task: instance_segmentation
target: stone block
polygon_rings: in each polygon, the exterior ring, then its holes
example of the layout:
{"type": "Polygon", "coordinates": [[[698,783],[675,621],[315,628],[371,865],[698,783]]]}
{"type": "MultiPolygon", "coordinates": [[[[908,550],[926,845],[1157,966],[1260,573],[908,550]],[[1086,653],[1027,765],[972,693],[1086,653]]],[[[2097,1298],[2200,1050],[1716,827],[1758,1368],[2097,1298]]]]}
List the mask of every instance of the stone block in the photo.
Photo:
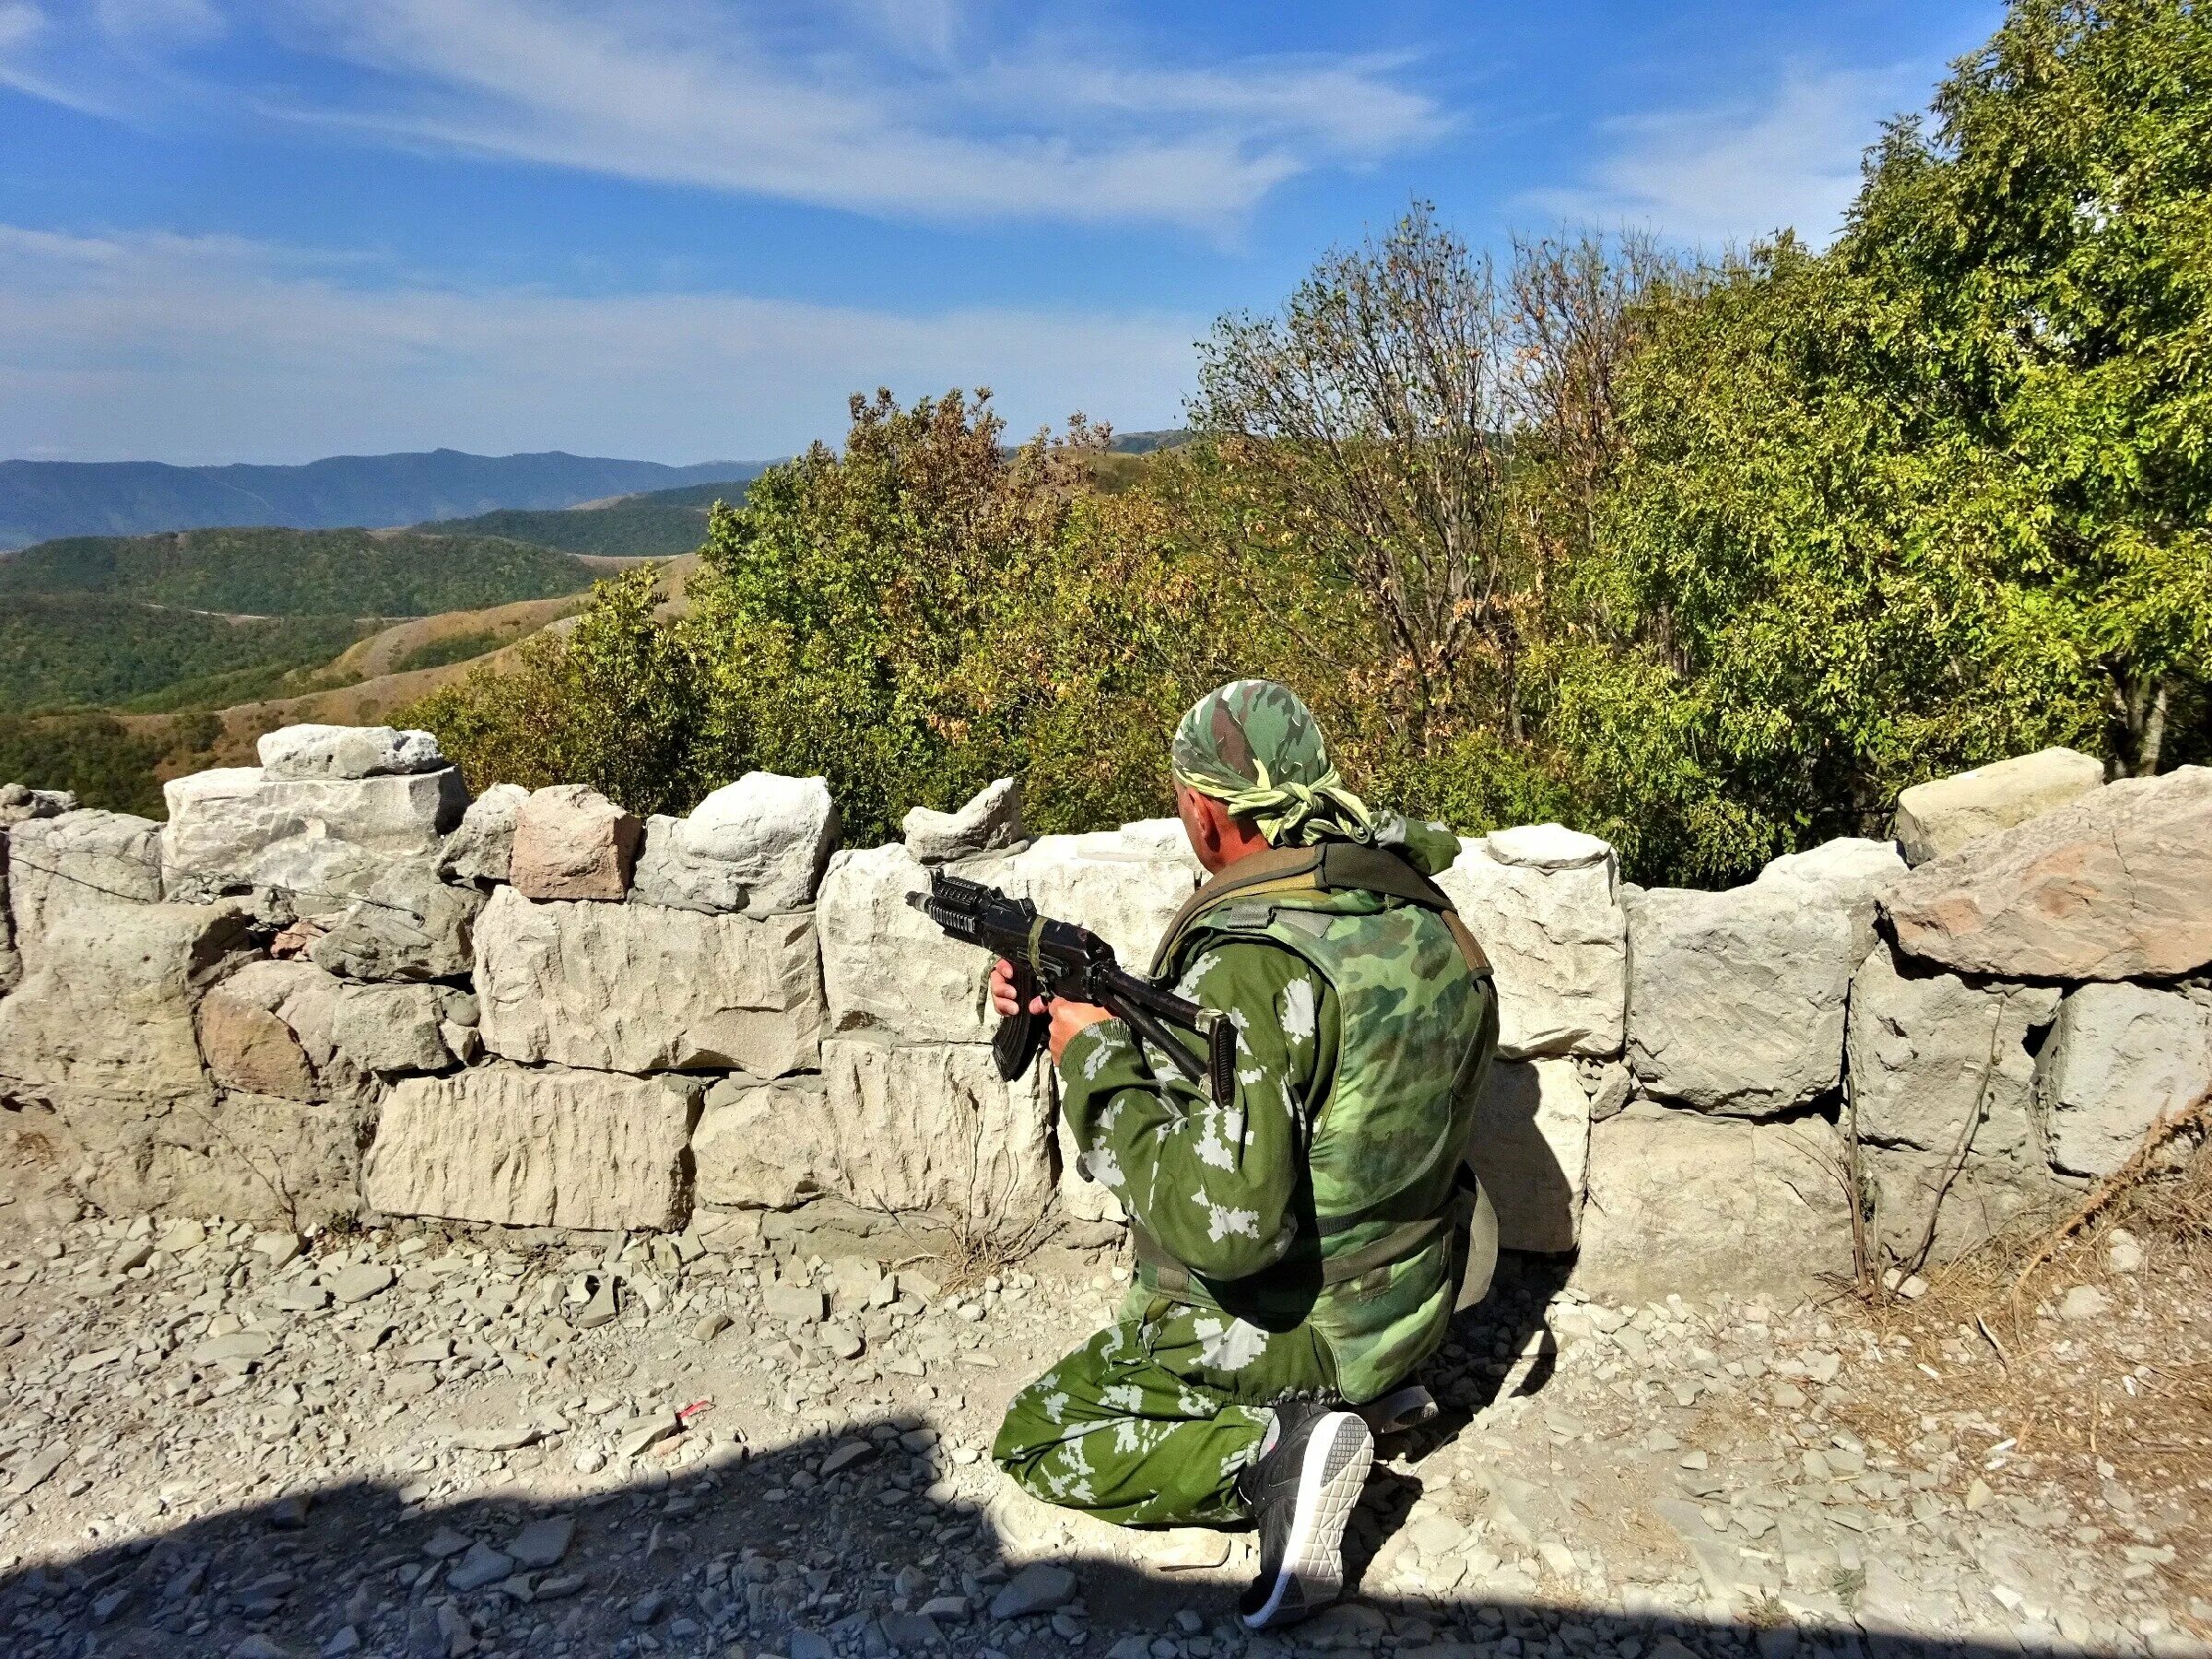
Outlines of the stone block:
{"type": "Polygon", "coordinates": [[[1851,959],[1855,965],[1874,947],[1880,903],[1903,877],[1908,867],[1894,842],[1858,838],[1839,838],[1800,853],[1780,855],[1763,867],[1752,886],[1785,894],[1805,906],[1839,912],[1847,917],[1852,926],[1851,959]]]}
{"type": "Polygon", "coordinates": [[[1831,1166],[1840,1149],[1834,1127],[1815,1116],[1786,1123],[1758,1123],[1672,1111],[1640,1101],[1592,1129],[1589,1177],[1574,1282],[1594,1299],[1628,1303],[1662,1300],[1672,1292],[1691,1299],[1718,1292],[1792,1301],[1809,1298],[1822,1289],[1821,1274],[1850,1274],[1852,1253],[1843,1189],[1831,1166]]]}
{"type": "Polygon", "coordinates": [[[2212,1087],[2212,1007],[2182,993],[2124,983],[2096,983],[2075,988],[2063,1000],[2034,1081],[2050,1138],[2052,1162],[2062,1171],[2079,1176],[2103,1176],[2124,1163],[2159,1116],[2194,1106],[2212,1087]]]}
{"type": "Polygon", "coordinates": [[[797,910],[813,902],[825,866],[840,834],[840,817],[822,777],[796,778],[755,771],[710,794],[680,822],[676,843],[685,859],[724,869],[743,888],[747,913],[767,914],[797,910]]]}
{"type": "MultiPolygon", "coordinates": [[[[818,908],[824,986],[831,1031],[877,1029],[912,1041],[979,1041],[987,1040],[996,1020],[987,1010],[988,959],[972,947],[947,939],[927,918],[906,904],[906,895],[927,888],[928,874],[901,843],[833,854],[820,888],[818,908]]],[[[998,886],[1010,879],[1004,856],[964,863],[959,873],[998,886]]]]}
{"type": "MultiPolygon", "coordinates": [[[[835,854],[819,892],[823,972],[833,1031],[877,1030],[917,1043],[987,1041],[997,1021],[987,1006],[988,958],[975,948],[948,940],[905,900],[928,886],[929,871],[901,844],[835,854]]],[[[1018,853],[987,854],[947,866],[955,873],[1032,900],[1042,912],[1086,926],[1104,938],[1134,971],[1144,971],[1162,929],[1194,887],[1199,867],[1184,844],[1180,855],[1156,824],[1091,834],[1044,837],[1018,853]]]]}
{"type": "Polygon", "coordinates": [[[825,1178],[834,1179],[833,1160],[828,1153],[826,1083],[818,1074],[768,1080],[739,1075],[714,1083],[705,1097],[703,1112],[692,1139],[697,1199],[700,1203],[745,1208],[789,1209],[834,1189],[818,1184],[825,1178]]]}
{"type": "Polygon", "coordinates": [[[1627,924],[1614,851],[1608,843],[1554,824],[1504,830],[1482,839],[1462,839],[1460,857],[1436,878],[1493,962],[1500,1003],[1500,1053],[1510,1059],[1568,1053],[1606,1057],[1620,1053],[1624,1036],[1628,968],[1627,924]]]}
{"type": "Polygon", "coordinates": [[[394,1086],[385,1100],[362,1171],[362,1194],[371,1208],[389,1215],[424,1215],[517,1226],[551,1226],[588,1230],[679,1229],[690,1204],[685,1154],[703,1086],[692,1079],[639,1078],[556,1067],[535,1069],[495,1064],[439,1077],[411,1077],[394,1086]]]}
{"type": "Polygon", "coordinates": [[[642,824],[600,794],[582,785],[560,785],[535,791],[518,806],[508,877],[515,890],[531,899],[619,902],[628,891],[642,836],[642,824]]]}
{"type": "Polygon", "coordinates": [[[2212,768],[2184,767],[2159,777],[2115,782],[2012,828],[1988,835],[1912,870],[1884,904],[1901,950],[1954,971],[2003,978],[2109,981],[2179,976],[2212,963],[2212,768]]]}
{"type": "Polygon", "coordinates": [[[357,780],[375,776],[434,771],[447,765],[435,736],[427,731],[399,730],[387,726],[353,726],[303,724],[280,728],[258,738],[257,752],[265,776],[271,781],[357,780]]]}
{"type": "Polygon", "coordinates": [[[768,1077],[816,1066],[824,1013],[812,916],[803,913],[752,917],[705,914],[635,904],[533,903],[511,886],[495,892],[477,928],[477,982],[484,1043],[491,1053],[514,1060],[633,1072],[733,1067],[768,1077]]]}
{"type": "Polygon", "coordinates": [[[998,1077],[986,1046],[959,1044],[899,1045],[863,1038],[831,1040],[823,1046],[823,1077],[771,1083],[734,1077],[714,1085],[692,1145],[700,1201],[752,1208],[788,1209],[820,1196],[839,1197],[871,1212],[929,1212],[1021,1222],[1040,1213],[1052,1189],[1046,1147],[1047,1088],[1040,1070],[1011,1085],[998,1077]]]}
{"type": "MultiPolygon", "coordinates": [[[[256,767],[213,770],[173,780],[163,786],[170,815],[159,839],[166,896],[173,900],[194,900],[265,884],[311,888],[328,885],[328,873],[359,853],[434,862],[446,834],[458,824],[469,800],[457,769],[356,779],[272,780],[256,767]]],[[[354,892],[350,888],[319,908],[335,909],[354,892]]]]}
{"type": "Polygon", "coordinates": [[[1930,1260],[1947,1260],[1979,1245],[2013,1216],[2044,1202],[2051,1186],[2032,1103],[2034,1049],[2057,1010],[2058,993],[2042,987],[1969,982],[1898,959],[1886,943],[1872,950],[1852,982],[1847,1039],[1852,1109],[1861,1144],[1860,1161],[1876,1194],[1875,1234],[1890,1256],[1917,1261],[1939,1193],[1930,1260]]]}
{"type": "Polygon", "coordinates": [[[146,818],[100,810],[88,810],[19,821],[6,831],[7,878],[6,895],[13,936],[29,966],[36,966],[43,935],[71,918],[90,913],[105,914],[118,906],[156,903],[163,898],[159,859],[159,826],[146,818]]]}
{"type": "Polygon", "coordinates": [[[1629,892],[1630,973],[1627,1053],[1630,1065],[1648,1093],[1705,1112],[1735,1116],[1772,1116],[1813,1101],[1839,1086],[1846,1003],[1860,932],[1849,912],[1809,902],[1795,883],[1753,883],[1721,893],[1662,888],[1629,892]]]}
{"type": "MultiPolygon", "coordinates": [[[[345,908],[316,919],[324,931],[307,947],[310,959],[328,971],[351,979],[374,982],[416,982],[460,977],[469,972],[474,959],[473,929],[486,901],[481,889],[441,882],[431,861],[425,858],[391,859],[357,854],[337,881],[326,877],[323,889],[345,908]]],[[[303,896],[300,905],[312,905],[314,899],[303,896]]]]}
{"type": "Polygon", "coordinates": [[[924,865],[940,864],[1013,847],[1026,839],[1019,781],[1006,777],[993,782],[951,813],[917,806],[908,811],[900,825],[908,853],[924,865]]]}
{"type": "Polygon", "coordinates": [[[453,1056],[442,1035],[448,1000],[455,994],[445,988],[418,984],[348,984],[340,989],[330,1029],[333,1044],[359,1070],[382,1076],[443,1071],[453,1065],[453,1056]]]}
{"type": "Polygon", "coordinates": [[[448,880],[488,887],[508,882],[515,829],[521,806],[531,792],[513,783],[495,783],[469,804],[459,823],[444,843],[439,861],[440,874],[448,880]]]}
{"type": "Polygon", "coordinates": [[[121,1100],[153,1101],[200,1096],[207,1089],[194,1027],[200,995],[250,951],[250,915],[234,900],[202,906],[151,903],[72,901],[65,909],[42,905],[38,943],[19,988],[0,1003],[0,1090],[41,1099],[72,1089],[121,1100]]]}
{"type": "Polygon", "coordinates": [[[198,1008],[199,1042],[209,1075],[220,1087],[250,1094],[311,1101],[326,1098],[322,1081],[285,1010],[324,994],[335,1004],[340,986],[331,976],[305,962],[271,960],[250,963],[206,992],[198,1008]]]}
{"type": "Polygon", "coordinates": [[[1499,1060],[1493,1064],[1478,1105],[1465,1159],[1488,1193],[1499,1218],[1500,1244],[1503,1248],[1553,1253],[1574,1251],[1579,1236],[1592,1129],[1591,1102],[1572,1061],[1554,1058],[1531,1061],[1499,1060]]]}
{"type": "Polygon", "coordinates": [[[2099,759],[2063,747],[2050,747],[1907,788],[1899,795],[1892,830],[1909,865],[1918,865],[1955,852],[1975,838],[2012,828],[2103,786],[2104,766],[2099,759]]]}
{"type": "Polygon", "coordinates": [[[80,1188],[111,1213],[154,1212],[305,1228],[359,1209],[358,1177],[364,1115],[351,1103],[323,1104],[230,1091],[203,1092],[153,1103],[72,1090],[60,1093],[44,1114],[80,1188]]]}

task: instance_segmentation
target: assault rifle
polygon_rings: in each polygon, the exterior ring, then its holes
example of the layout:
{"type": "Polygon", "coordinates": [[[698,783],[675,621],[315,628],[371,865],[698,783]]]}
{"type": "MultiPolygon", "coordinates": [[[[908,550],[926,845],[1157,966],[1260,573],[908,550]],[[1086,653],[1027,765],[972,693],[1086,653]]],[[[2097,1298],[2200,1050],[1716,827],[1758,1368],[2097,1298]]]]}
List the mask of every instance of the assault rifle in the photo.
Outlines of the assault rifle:
{"type": "Polygon", "coordinates": [[[1230,1021],[1121,968],[1110,944],[1077,924],[1041,916],[1031,901],[940,870],[932,873],[929,891],[910,893],[907,900],[952,938],[981,947],[1011,962],[1018,1012],[1001,1020],[991,1044],[998,1071],[1008,1081],[1022,1076],[1048,1040],[1049,1018],[1030,1011],[1030,1000],[1040,995],[1095,1004],[1126,1024],[1193,1082],[1206,1085],[1218,1104],[1233,1098],[1237,1032],[1230,1021]],[[1167,1028],[1175,1026],[1206,1038],[1207,1059],[1204,1066],[1167,1028]]]}

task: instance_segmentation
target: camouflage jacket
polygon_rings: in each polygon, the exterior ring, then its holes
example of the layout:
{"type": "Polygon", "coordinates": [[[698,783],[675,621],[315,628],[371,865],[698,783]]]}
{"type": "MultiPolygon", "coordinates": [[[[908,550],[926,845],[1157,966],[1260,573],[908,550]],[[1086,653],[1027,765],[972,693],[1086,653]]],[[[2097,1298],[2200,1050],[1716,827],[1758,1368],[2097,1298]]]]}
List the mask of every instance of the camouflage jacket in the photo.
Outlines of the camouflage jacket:
{"type": "Polygon", "coordinates": [[[1394,1386],[1441,1340],[1456,1288],[1447,1231],[1420,1236],[1419,1224],[1447,1202],[1497,1030],[1490,982],[1471,972],[1436,914],[1365,891],[1308,892],[1227,903],[1199,915],[1163,954],[1178,992],[1228,1017],[1240,1033],[1236,1094],[1225,1106],[1147,1055],[1125,1025],[1108,1020],[1077,1034],[1061,1061],[1064,1107],[1088,1173],[1117,1194],[1139,1232],[1189,1274],[1145,1268],[1140,1283],[1175,1300],[1226,1311],[1270,1331],[1310,1320],[1328,1343],[1346,1397],[1363,1400],[1394,1386]]]}

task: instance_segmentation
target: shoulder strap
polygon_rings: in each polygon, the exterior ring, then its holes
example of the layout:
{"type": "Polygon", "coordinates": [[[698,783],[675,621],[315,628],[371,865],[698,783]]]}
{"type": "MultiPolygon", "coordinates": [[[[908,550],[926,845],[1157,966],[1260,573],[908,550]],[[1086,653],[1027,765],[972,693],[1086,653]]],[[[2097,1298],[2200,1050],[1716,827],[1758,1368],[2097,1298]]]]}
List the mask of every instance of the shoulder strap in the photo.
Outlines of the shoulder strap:
{"type": "Polygon", "coordinates": [[[1345,841],[1331,841],[1313,846],[1274,850],[1244,858],[1208,880],[1184,902],[1167,925],[1151,961],[1150,974],[1162,973],[1183,934],[1200,916],[1231,899],[1258,897],[1272,892],[1363,890],[1395,898],[1440,914],[1472,972],[1480,978],[1492,972],[1489,960],[1442,890],[1393,851],[1345,841]]]}

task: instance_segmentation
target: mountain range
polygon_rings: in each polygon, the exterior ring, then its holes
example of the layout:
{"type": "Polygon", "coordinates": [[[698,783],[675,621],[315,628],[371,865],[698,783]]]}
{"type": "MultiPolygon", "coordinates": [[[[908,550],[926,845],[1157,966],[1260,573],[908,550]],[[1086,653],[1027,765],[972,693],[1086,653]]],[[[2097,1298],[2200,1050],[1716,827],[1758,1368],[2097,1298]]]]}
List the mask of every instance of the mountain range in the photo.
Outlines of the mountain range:
{"type": "Polygon", "coordinates": [[[717,462],[684,466],[551,452],[493,457],[441,448],[428,453],[331,457],[299,465],[180,466],[152,462],[0,461],[0,552],[51,538],[76,535],[128,535],[206,527],[280,525],[307,529],[390,525],[465,517],[502,509],[555,510],[605,498],[695,484],[735,483],[759,475],[763,463],[717,462]]]}

